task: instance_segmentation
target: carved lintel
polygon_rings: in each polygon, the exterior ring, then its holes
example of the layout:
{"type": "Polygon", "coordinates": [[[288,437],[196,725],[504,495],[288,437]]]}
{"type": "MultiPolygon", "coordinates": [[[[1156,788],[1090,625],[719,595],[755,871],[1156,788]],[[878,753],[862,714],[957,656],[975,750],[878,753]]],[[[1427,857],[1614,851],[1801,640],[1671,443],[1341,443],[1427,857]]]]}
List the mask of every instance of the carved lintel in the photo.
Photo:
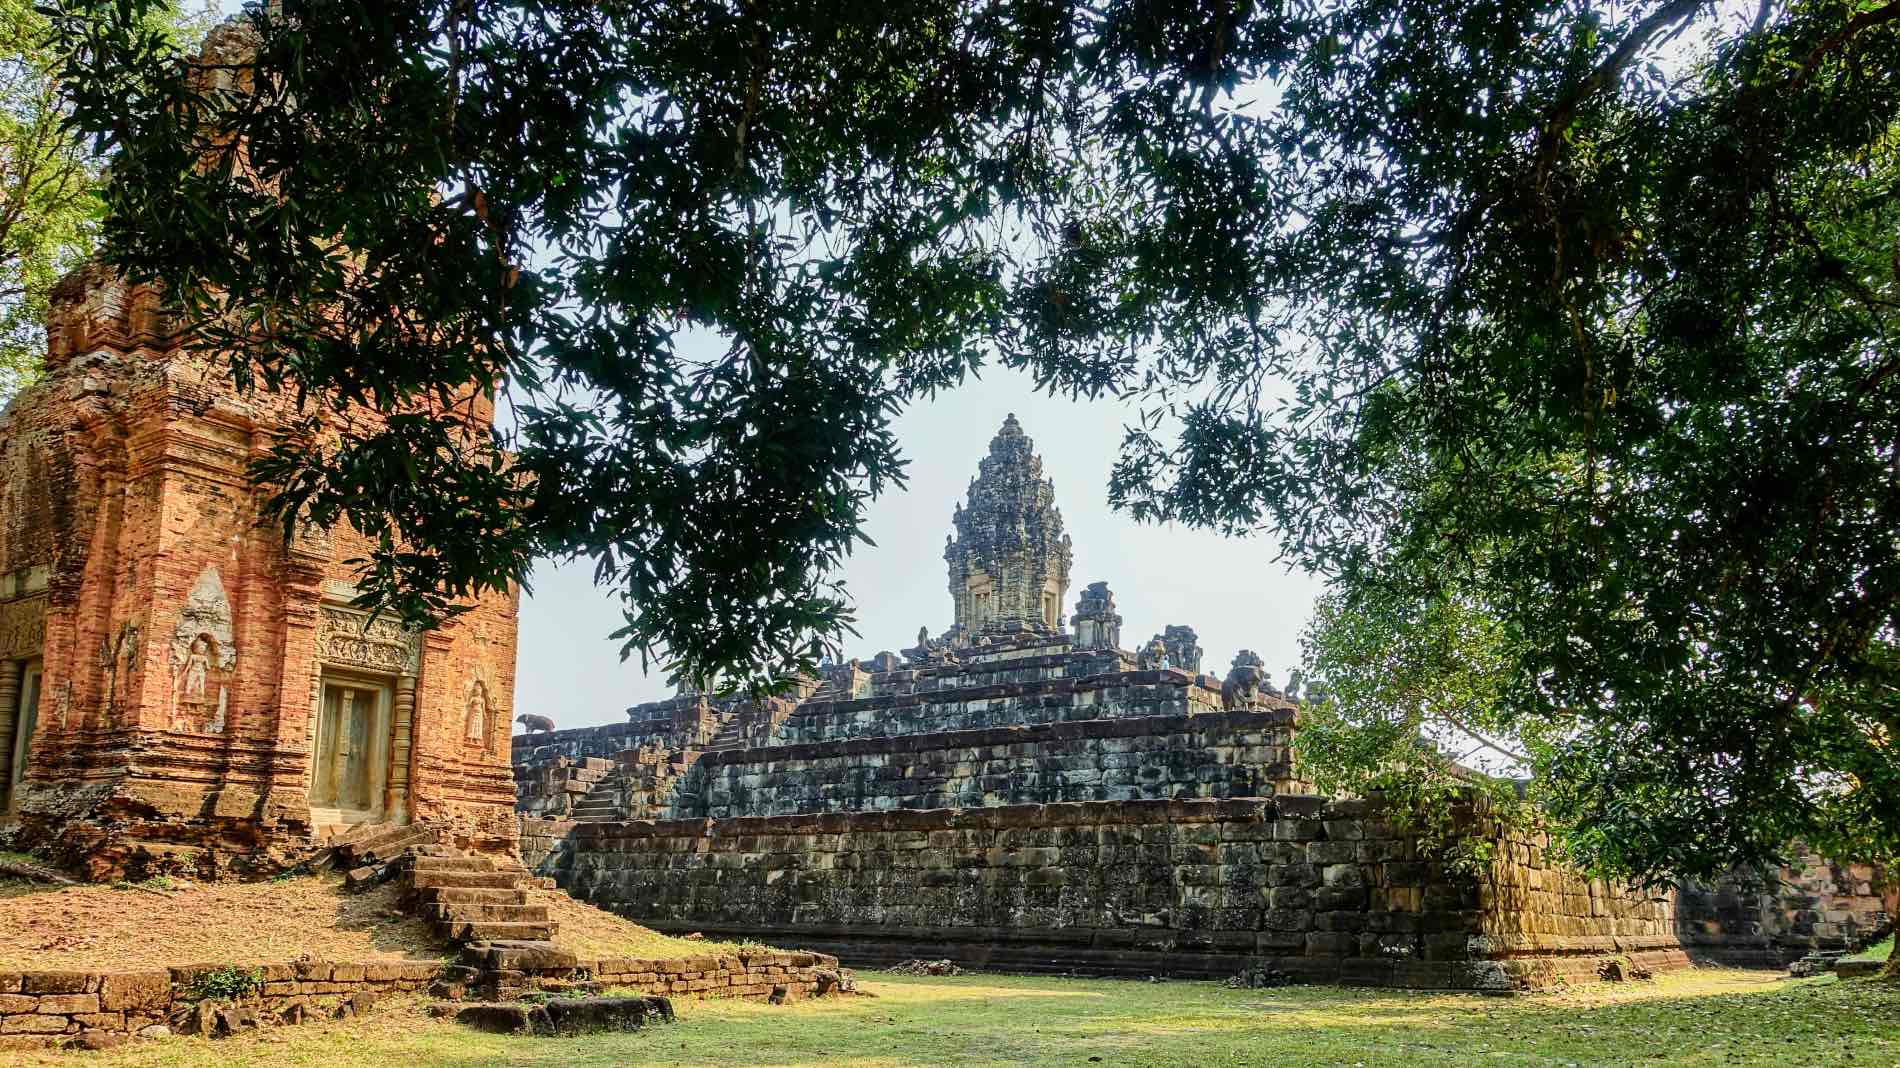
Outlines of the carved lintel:
{"type": "Polygon", "coordinates": [[[412,676],[418,672],[420,653],[420,633],[387,616],[372,617],[369,613],[325,603],[320,609],[318,623],[318,656],[324,663],[335,666],[412,676]]]}
{"type": "Polygon", "coordinates": [[[44,644],[46,596],[34,595],[0,603],[0,659],[29,659],[40,655],[44,644]]]}

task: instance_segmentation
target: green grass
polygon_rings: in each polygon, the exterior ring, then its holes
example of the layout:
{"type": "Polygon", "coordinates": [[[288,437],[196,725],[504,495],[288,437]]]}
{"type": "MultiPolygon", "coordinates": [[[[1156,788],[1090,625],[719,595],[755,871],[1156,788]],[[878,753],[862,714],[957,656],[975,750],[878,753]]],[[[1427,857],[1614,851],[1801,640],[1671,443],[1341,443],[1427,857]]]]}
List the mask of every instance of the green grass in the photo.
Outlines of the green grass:
{"type": "Polygon", "coordinates": [[[860,983],[878,997],[828,999],[782,1007],[754,1003],[680,1002],[678,1024],[567,1040],[485,1036],[424,1016],[418,1004],[389,1003],[362,1020],[280,1029],[227,1040],[180,1039],[148,1043],[106,1054],[27,1054],[23,1063],[111,1068],[142,1066],[305,1066],[363,1064],[426,1068],[547,1065],[568,1068],[777,1065],[807,1068],[897,1068],[901,1066],[1141,1066],[1147,1068],[1326,1065],[1401,1068],[1479,1064],[1557,1066],[1893,1065],[1900,1062],[1900,986],[1872,981],[1782,980],[1770,973],[1705,970],[1669,974],[1653,982],[1580,987],[1558,994],[1505,999],[1333,988],[1236,990],[1209,983],[1058,980],[996,976],[916,978],[862,974],[860,983]]]}
{"type": "Polygon", "coordinates": [[[1845,959],[1862,960],[1885,960],[1892,954],[1895,944],[1895,937],[1890,935],[1887,939],[1870,947],[1864,951],[1845,959]]]}

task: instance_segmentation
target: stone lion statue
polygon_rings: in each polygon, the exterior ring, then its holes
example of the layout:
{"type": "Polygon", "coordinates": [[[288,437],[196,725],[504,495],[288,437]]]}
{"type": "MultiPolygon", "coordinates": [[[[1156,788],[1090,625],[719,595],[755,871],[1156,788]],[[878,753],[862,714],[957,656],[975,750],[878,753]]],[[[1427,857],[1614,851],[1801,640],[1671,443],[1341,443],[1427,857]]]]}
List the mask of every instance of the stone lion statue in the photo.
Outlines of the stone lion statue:
{"type": "Polygon", "coordinates": [[[1260,657],[1252,651],[1243,649],[1236,656],[1222,685],[1223,707],[1228,710],[1252,709],[1262,707],[1264,698],[1270,689],[1270,678],[1260,657]]]}
{"type": "Polygon", "coordinates": [[[1138,654],[1138,669],[1145,671],[1161,670],[1170,666],[1167,646],[1158,636],[1141,649],[1138,654]]]}

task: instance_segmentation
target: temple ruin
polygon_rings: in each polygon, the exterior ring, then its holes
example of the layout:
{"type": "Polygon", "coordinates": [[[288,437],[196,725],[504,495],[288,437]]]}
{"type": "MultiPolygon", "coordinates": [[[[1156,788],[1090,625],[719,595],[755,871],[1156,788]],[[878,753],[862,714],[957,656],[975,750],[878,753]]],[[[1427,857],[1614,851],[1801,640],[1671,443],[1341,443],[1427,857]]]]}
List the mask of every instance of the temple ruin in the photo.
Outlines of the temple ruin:
{"type": "MultiPolygon", "coordinates": [[[[514,595],[487,597],[445,627],[419,633],[357,609],[350,560],[369,548],[355,531],[306,528],[286,545],[280,528],[260,521],[263,494],[246,472],[296,412],[287,395],[234,389],[223,366],[185,350],[155,292],[94,265],[67,277],[53,296],[45,374],[0,414],[0,753],[0,824],[20,846],[38,847],[99,879],[183,869],[203,874],[266,872],[333,832],[366,824],[427,822],[459,846],[512,853],[516,834],[508,761],[517,619],[514,595]]],[[[479,432],[492,414],[487,397],[476,396],[456,411],[479,432]]]]}
{"type": "Polygon", "coordinates": [[[1552,859],[1543,840],[1472,817],[1466,832],[1493,845],[1481,870],[1451,870],[1427,857],[1370,802],[1313,796],[1290,761],[1299,708],[1272,689],[1259,657],[1243,649],[1219,679],[1204,671],[1196,632],[1169,625],[1130,652],[1108,584],[1087,584],[1065,619],[1073,548],[1028,436],[1012,415],[988,445],[944,548],[951,608],[948,628],[918,633],[915,647],[832,666],[790,695],[757,702],[690,691],[629,709],[627,723],[513,738],[524,859],[581,897],[662,930],[805,945],[863,965],[925,955],[1018,970],[1223,977],[1262,966],[1299,979],[1458,989],[1515,988],[1595,975],[1608,959],[1651,968],[1686,963],[1688,949],[1721,948],[1731,961],[1779,961],[1776,938],[1805,922],[1850,931],[1882,922],[1870,871],[1838,871],[1829,897],[1786,901],[1765,888],[1726,886],[1686,895],[1643,893],[1583,878],[1552,859]]]}

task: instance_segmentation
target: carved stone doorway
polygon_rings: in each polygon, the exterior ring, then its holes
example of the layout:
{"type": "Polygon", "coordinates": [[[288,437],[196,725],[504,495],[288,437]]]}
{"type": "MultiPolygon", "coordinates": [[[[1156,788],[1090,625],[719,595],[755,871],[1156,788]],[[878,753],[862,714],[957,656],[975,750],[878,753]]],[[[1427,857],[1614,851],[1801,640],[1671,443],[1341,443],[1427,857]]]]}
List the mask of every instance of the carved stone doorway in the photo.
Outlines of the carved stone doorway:
{"type": "Polygon", "coordinates": [[[36,724],[42,679],[41,661],[31,661],[0,663],[0,701],[6,704],[5,713],[12,729],[3,736],[6,745],[0,748],[0,760],[4,760],[4,781],[0,781],[0,798],[10,807],[22,782],[36,724]]]}
{"type": "Polygon", "coordinates": [[[385,818],[392,731],[392,688],[387,682],[325,673],[322,684],[310,797],[313,820],[320,824],[345,824],[380,821],[385,818]]]}

